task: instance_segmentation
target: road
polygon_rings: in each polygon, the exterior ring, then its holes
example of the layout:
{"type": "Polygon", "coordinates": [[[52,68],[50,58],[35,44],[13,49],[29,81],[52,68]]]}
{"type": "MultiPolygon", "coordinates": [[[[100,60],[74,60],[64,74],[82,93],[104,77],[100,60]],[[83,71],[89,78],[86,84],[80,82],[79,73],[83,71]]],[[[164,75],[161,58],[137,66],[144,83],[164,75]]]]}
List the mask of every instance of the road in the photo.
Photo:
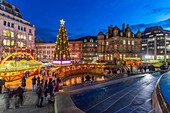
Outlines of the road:
{"type": "Polygon", "coordinates": [[[83,91],[79,91],[78,93],[71,95],[72,98],[77,107],[84,111],[88,113],[136,113],[142,112],[143,113],[154,113],[154,111],[152,107],[152,94],[158,79],[164,73],[156,72],[158,73],[146,74],[142,77],[137,79],[133,79],[122,83],[110,85],[94,89],[85,90],[83,91]]]}

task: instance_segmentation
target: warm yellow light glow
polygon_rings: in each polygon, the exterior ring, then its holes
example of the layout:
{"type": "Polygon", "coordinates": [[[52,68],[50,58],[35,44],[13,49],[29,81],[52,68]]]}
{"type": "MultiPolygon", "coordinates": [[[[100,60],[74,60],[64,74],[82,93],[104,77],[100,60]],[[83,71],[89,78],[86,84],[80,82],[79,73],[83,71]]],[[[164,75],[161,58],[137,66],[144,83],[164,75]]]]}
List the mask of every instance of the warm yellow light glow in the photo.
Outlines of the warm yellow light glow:
{"type": "Polygon", "coordinates": [[[59,21],[62,23],[60,24],[64,25],[65,21],[63,19],[59,21]]]}

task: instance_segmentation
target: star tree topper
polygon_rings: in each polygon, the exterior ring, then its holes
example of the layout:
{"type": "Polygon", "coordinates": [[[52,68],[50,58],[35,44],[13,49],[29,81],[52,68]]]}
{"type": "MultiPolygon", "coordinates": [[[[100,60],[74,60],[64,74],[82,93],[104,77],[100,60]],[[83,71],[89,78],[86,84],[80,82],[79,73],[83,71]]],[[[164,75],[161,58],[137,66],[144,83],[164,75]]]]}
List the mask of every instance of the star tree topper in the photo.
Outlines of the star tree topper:
{"type": "Polygon", "coordinates": [[[59,21],[62,23],[60,24],[64,25],[65,21],[63,19],[59,21]]]}

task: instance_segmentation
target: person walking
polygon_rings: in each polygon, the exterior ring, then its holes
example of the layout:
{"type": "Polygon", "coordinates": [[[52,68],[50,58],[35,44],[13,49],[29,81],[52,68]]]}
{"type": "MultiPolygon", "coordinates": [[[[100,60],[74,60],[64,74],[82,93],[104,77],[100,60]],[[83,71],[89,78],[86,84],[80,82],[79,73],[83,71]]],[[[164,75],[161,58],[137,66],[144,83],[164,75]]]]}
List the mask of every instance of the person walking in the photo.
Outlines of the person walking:
{"type": "Polygon", "coordinates": [[[133,71],[133,67],[134,66],[130,65],[131,69],[131,74],[133,71]]]}
{"type": "Polygon", "coordinates": [[[146,74],[146,66],[144,66],[144,70],[146,74]]]}
{"type": "Polygon", "coordinates": [[[55,86],[53,90],[53,94],[54,94],[59,91],[59,81],[57,79],[56,82],[55,86]]]}
{"type": "Polygon", "coordinates": [[[37,87],[37,92],[36,92],[38,97],[36,106],[39,107],[45,107],[42,105],[43,101],[43,95],[42,84],[39,84],[38,89],[37,87]]]}
{"type": "Polygon", "coordinates": [[[21,85],[23,90],[25,91],[26,83],[25,75],[22,79],[22,85],[21,85]]]}
{"type": "MultiPolygon", "coordinates": [[[[48,92],[50,95],[49,94],[50,98],[53,97],[53,91],[52,78],[49,79],[48,88],[48,92]]],[[[48,103],[53,103],[49,98],[48,103]]]]}
{"type": "Polygon", "coordinates": [[[47,97],[48,90],[47,87],[47,81],[46,79],[43,90],[44,92],[45,97],[47,97]]]}
{"type": "Polygon", "coordinates": [[[36,80],[37,80],[35,76],[32,78],[32,91],[36,91],[36,80]]]}
{"type": "Polygon", "coordinates": [[[37,86],[39,86],[40,82],[40,78],[38,74],[37,81],[37,86]]]}

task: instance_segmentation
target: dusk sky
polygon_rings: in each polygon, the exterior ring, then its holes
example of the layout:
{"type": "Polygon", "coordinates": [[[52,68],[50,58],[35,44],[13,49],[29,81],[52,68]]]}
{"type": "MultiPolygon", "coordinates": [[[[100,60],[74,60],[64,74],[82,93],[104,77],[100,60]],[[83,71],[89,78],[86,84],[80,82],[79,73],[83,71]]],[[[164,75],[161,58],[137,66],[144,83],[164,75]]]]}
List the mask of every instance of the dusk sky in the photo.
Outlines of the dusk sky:
{"type": "Polygon", "coordinates": [[[36,36],[41,37],[42,40],[46,42],[52,41],[55,42],[57,38],[55,37],[57,36],[60,24],[60,20],[62,19],[66,21],[65,25],[67,30],[68,38],[73,39],[79,38],[85,36],[96,36],[101,30],[105,34],[107,31],[107,27],[112,24],[113,26],[117,25],[122,30],[122,23],[129,24],[135,34],[139,28],[143,32],[144,28],[152,26],[161,26],[165,29],[170,30],[170,0],[6,0],[9,2],[19,7],[24,19],[29,21],[36,26],[36,36]]]}

